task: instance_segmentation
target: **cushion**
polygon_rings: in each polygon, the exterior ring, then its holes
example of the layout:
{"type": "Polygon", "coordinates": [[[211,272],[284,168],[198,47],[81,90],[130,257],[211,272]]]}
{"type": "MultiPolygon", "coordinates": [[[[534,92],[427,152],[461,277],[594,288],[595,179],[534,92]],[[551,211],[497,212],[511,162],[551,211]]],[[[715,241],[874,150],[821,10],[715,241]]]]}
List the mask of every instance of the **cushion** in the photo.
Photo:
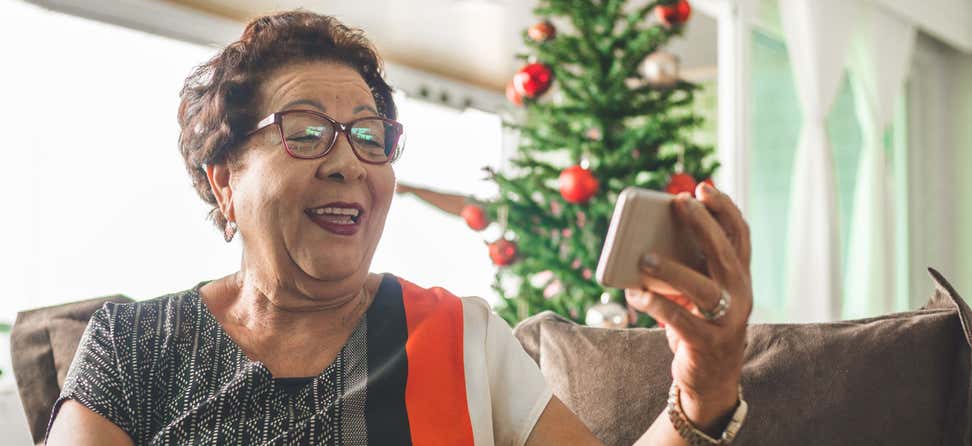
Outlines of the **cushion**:
{"type": "MultiPolygon", "coordinates": [[[[972,311],[941,275],[930,269],[937,286],[928,304],[919,310],[860,320],[815,324],[756,324],[749,326],[743,380],[744,396],[750,404],[750,414],[734,444],[785,445],[868,445],[873,444],[972,445],[970,414],[970,356],[972,311]]],[[[645,432],[665,406],[671,379],[671,355],[663,329],[603,329],[578,325],[547,311],[521,322],[514,332],[558,395],[606,445],[630,445],[645,432]]]]}
{"type": "Polygon", "coordinates": [[[77,302],[27,311],[19,313],[11,332],[11,353],[13,370],[31,434],[35,443],[43,443],[53,404],[57,399],[85,328],[92,314],[106,302],[133,302],[130,298],[120,295],[114,295],[77,302]]]}

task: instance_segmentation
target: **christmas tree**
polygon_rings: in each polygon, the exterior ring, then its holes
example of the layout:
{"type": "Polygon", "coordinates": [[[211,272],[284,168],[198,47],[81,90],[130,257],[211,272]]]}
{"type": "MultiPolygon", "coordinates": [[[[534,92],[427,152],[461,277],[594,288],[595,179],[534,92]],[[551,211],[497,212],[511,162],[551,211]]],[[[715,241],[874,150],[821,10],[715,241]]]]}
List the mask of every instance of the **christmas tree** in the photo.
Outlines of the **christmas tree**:
{"type": "MultiPolygon", "coordinates": [[[[548,309],[573,320],[607,326],[627,326],[633,319],[624,307],[623,290],[603,288],[593,277],[618,194],[628,185],[674,193],[693,192],[698,181],[707,181],[718,167],[711,147],[695,144],[690,135],[703,121],[691,109],[697,86],[678,78],[678,58],[662,49],[668,41],[681,33],[692,11],[687,1],[630,2],[623,0],[541,0],[534,12],[542,20],[522,33],[528,51],[516,56],[525,63],[507,87],[507,97],[517,108],[516,118],[504,124],[519,134],[518,148],[503,171],[489,171],[489,178],[499,184],[499,197],[486,201],[458,203],[446,195],[426,191],[419,196],[449,212],[461,215],[473,230],[482,230],[490,220],[501,225],[501,238],[489,244],[489,255],[499,268],[493,286],[502,299],[495,310],[511,324],[548,309]]],[[[648,327],[655,322],[643,315],[634,324],[648,327]]]]}

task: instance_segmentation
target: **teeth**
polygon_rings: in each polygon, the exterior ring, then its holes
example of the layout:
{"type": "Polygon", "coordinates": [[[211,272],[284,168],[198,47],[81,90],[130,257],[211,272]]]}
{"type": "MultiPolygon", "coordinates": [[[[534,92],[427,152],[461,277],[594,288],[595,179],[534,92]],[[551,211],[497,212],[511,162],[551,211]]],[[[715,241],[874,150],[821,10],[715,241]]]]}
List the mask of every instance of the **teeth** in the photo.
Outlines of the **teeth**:
{"type": "Polygon", "coordinates": [[[323,215],[327,214],[336,215],[345,215],[355,217],[359,216],[359,210],[354,208],[322,207],[324,208],[316,208],[311,211],[316,215],[323,215]]]}
{"type": "Polygon", "coordinates": [[[354,217],[348,216],[328,216],[324,219],[332,223],[342,224],[346,224],[350,225],[355,223],[354,217]]]}

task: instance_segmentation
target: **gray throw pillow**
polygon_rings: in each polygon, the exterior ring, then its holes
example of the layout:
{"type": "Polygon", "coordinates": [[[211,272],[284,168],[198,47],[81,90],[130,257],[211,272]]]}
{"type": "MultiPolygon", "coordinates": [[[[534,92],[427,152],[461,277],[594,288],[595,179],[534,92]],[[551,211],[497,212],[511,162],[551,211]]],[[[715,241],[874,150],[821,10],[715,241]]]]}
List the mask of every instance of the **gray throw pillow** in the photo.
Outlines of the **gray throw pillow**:
{"type": "MultiPolygon", "coordinates": [[[[860,320],[818,324],[780,324],[750,325],[743,377],[744,395],[750,405],[750,413],[735,445],[972,445],[970,376],[971,310],[948,283],[935,270],[929,270],[938,287],[927,305],[920,310],[860,320]]],[[[580,326],[549,312],[529,318],[518,325],[514,333],[539,366],[555,392],[606,445],[630,445],[642,435],[664,408],[671,379],[670,365],[672,356],[662,329],[613,330],[580,326]]]]}

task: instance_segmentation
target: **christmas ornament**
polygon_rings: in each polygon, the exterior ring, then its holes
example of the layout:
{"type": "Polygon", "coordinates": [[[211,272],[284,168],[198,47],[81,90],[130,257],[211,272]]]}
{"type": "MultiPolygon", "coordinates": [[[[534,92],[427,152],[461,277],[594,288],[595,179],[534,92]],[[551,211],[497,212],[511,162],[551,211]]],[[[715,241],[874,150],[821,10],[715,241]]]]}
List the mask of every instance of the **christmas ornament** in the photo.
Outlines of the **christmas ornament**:
{"type": "Polygon", "coordinates": [[[559,279],[555,279],[548,285],[547,285],[543,291],[543,294],[545,298],[549,299],[563,292],[564,288],[562,283],[559,279]]]}
{"type": "Polygon", "coordinates": [[[589,308],[585,316],[585,324],[589,326],[604,328],[626,328],[629,324],[629,318],[627,310],[621,305],[615,302],[610,302],[610,293],[604,293],[601,297],[601,303],[595,305],[589,308]]]}
{"type": "Polygon", "coordinates": [[[548,21],[543,21],[530,26],[527,32],[530,39],[536,42],[544,42],[553,38],[556,34],[556,28],[548,21]]]}
{"type": "Polygon", "coordinates": [[[489,223],[485,212],[483,208],[474,204],[468,204],[461,211],[461,215],[471,229],[478,231],[485,229],[489,223]]]}
{"type": "Polygon", "coordinates": [[[516,90],[514,86],[512,80],[507,84],[505,92],[508,101],[517,106],[522,106],[523,102],[522,97],[516,90]]]}
{"type": "Polygon", "coordinates": [[[517,252],[517,245],[513,242],[502,238],[492,243],[488,244],[489,255],[494,265],[501,266],[506,266],[511,264],[516,260],[517,252]]]}
{"type": "Polygon", "coordinates": [[[513,79],[514,90],[523,97],[533,99],[543,94],[550,88],[553,78],[553,74],[550,68],[545,65],[538,63],[531,63],[521,68],[516,74],[513,79]]]}
{"type": "Polygon", "coordinates": [[[691,6],[687,0],[678,0],[676,3],[667,5],[660,5],[655,8],[655,13],[658,19],[667,27],[679,26],[687,22],[691,15],[691,6]]]}
{"type": "Polygon", "coordinates": [[[531,276],[529,279],[530,283],[533,287],[538,288],[542,287],[548,284],[551,280],[555,278],[554,273],[549,270],[545,270],[531,276]]]}
{"type": "Polygon", "coordinates": [[[695,180],[692,176],[685,173],[676,173],[672,175],[666,188],[666,192],[675,195],[682,192],[686,192],[694,195],[695,188],[697,184],[695,180]]]}
{"type": "Polygon", "coordinates": [[[674,54],[661,50],[653,53],[646,57],[639,67],[639,72],[645,79],[650,86],[658,88],[665,88],[675,86],[679,79],[679,58],[674,54]]]}
{"type": "Polygon", "coordinates": [[[599,183],[589,170],[585,169],[580,166],[575,165],[563,170],[559,177],[559,185],[560,193],[566,201],[577,204],[587,202],[598,191],[599,183]]]}
{"type": "Polygon", "coordinates": [[[522,276],[510,274],[502,274],[498,276],[500,288],[505,295],[514,295],[518,294],[522,285],[524,280],[522,276]]]}

